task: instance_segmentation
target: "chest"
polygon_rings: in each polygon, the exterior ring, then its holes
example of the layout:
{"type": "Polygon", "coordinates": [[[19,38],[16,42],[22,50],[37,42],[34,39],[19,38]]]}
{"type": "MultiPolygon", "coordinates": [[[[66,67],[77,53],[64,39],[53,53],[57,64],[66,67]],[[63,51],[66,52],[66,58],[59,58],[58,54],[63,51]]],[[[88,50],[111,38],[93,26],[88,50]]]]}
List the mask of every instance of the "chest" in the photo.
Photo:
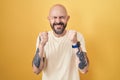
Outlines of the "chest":
{"type": "Polygon", "coordinates": [[[72,52],[71,41],[66,37],[60,39],[56,39],[51,37],[49,37],[47,44],[46,42],[45,51],[46,57],[49,58],[59,59],[69,55],[73,53],[72,52]]]}

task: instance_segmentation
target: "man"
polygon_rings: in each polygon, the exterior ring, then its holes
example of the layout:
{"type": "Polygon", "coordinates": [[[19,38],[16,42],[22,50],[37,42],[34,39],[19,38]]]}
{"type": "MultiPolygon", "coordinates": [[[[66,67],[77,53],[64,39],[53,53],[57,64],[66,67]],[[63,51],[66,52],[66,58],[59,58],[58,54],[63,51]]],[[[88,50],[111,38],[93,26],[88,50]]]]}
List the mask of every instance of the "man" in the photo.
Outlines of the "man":
{"type": "Polygon", "coordinates": [[[81,73],[86,73],[88,70],[88,63],[89,65],[88,59],[86,53],[85,44],[83,36],[79,33],[73,30],[67,30],[65,29],[67,25],[68,19],[69,21],[70,16],[68,16],[67,12],[64,6],[59,4],[55,4],[50,10],[49,14],[48,19],[50,23],[50,25],[52,29],[52,31],[44,32],[40,33],[37,40],[36,51],[35,58],[34,56],[32,64],[34,73],[39,74],[42,70],[43,72],[42,80],[80,80],[79,78],[79,74],[78,70],[80,70],[81,73]]]}

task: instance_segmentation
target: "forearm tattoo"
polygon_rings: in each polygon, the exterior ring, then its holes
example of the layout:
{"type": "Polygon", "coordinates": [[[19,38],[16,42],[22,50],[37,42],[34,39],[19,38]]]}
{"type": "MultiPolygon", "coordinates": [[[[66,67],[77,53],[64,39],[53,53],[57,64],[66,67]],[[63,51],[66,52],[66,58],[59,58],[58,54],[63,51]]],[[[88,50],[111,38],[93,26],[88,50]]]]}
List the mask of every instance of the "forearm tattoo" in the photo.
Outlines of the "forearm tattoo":
{"type": "Polygon", "coordinates": [[[39,48],[37,48],[36,53],[33,59],[33,64],[38,68],[39,68],[41,59],[39,55],[39,48]]]}
{"type": "Polygon", "coordinates": [[[86,54],[85,56],[86,53],[82,51],[80,51],[80,50],[76,53],[80,61],[79,65],[77,66],[81,69],[84,69],[85,66],[87,66],[86,54]]]}

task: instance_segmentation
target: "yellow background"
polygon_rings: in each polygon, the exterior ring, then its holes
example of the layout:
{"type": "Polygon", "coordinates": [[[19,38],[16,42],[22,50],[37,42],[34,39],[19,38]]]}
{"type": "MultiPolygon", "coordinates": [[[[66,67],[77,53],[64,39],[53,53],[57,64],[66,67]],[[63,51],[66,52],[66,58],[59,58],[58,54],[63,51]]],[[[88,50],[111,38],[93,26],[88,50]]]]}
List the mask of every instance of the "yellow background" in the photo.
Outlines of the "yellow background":
{"type": "Polygon", "coordinates": [[[71,16],[68,24],[67,29],[73,29],[78,31],[82,33],[84,36],[86,42],[86,46],[88,53],[88,55],[90,62],[89,72],[85,75],[81,74],[81,80],[120,80],[120,0],[0,0],[0,80],[41,80],[41,73],[40,75],[36,75],[32,72],[32,68],[31,64],[35,51],[36,38],[37,38],[39,32],[43,31],[47,31],[50,30],[49,21],[48,23],[47,17],[49,10],[49,9],[53,4],[60,3],[66,6],[67,9],[70,16],[71,16]]]}

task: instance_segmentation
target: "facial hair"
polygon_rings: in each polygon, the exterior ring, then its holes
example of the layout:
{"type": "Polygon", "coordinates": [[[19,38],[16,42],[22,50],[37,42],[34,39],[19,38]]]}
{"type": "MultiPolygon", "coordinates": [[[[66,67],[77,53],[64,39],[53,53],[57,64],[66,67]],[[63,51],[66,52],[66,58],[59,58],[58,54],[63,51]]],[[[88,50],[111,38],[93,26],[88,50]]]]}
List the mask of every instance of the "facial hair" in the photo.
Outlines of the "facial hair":
{"type": "Polygon", "coordinates": [[[62,23],[64,22],[60,22],[58,23],[53,23],[53,26],[51,23],[50,25],[53,31],[57,34],[62,34],[64,31],[67,25],[67,24],[62,23]],[[63,26],[60,30],[56,30],[55,27],[55,25],[59,25],[63,26]]]}

